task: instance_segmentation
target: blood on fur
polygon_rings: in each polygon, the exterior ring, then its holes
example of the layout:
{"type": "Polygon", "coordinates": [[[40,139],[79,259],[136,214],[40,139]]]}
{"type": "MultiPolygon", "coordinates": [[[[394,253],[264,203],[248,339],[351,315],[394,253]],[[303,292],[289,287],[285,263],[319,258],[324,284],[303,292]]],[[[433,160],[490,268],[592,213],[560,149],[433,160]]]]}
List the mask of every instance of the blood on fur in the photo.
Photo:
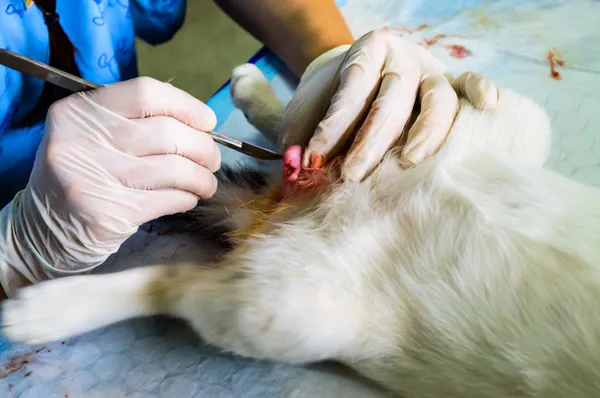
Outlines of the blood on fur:
{"type": "Polygon", "coordinates": [[[288,148],[284,154],[284,175],[281,193],[279,200],[281,201],[290,197],[305,194],[312,191],[317,188],[328,186],[333,181],[339,178],[334,176],[340,174],[335,172],[339,167],[339,162],[335,160],[325,167],[326,160],[325,156],[313,153],[311,154],[308,167],[302,167],[302,158],[304,154],[304,149],[296,145],[288,148]]]}

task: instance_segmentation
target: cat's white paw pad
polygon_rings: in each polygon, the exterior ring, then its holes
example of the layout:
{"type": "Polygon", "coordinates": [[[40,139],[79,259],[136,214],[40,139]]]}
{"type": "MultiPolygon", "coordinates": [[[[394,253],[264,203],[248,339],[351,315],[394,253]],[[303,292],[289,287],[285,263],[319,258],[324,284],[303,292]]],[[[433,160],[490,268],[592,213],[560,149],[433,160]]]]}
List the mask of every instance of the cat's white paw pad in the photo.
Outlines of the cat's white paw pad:
{"type": "Polygon", "coordinates": [[[105,298],[99,297],[93,292],[98,290],[94,288],[95,281],[76,277],[55,280],[38,284],[21,289],[15,298],[5,301],[2,307],[2,334],[10,340],[23,342],[29,344],[39,344],[51,342],[90,330],[93,325],[90,321],[88,314],[93,314],[99,305],[103,306],[110,305],[105,298]]]}

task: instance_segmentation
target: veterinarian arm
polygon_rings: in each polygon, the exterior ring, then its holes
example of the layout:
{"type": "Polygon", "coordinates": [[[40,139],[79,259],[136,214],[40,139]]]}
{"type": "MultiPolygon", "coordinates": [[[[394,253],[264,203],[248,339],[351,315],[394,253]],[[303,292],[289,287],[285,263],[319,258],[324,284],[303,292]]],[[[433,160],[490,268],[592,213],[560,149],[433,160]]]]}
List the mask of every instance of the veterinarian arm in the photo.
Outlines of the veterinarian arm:
{"type": "Polygon", "coordinates": [[[43,141],[40,145],[29,182],[0,213],[0,283],[8,296],[12,296],[18,287],[53,277],[86,272],[101,264],[144,223],[162,216],[189,210],[197,204],[198,199],[213,196],[217,183],[213,174],[220,166],[220,152],[212,138],[203,132],[215,128],[216,117],[208,107],[188,94],[169,85],[149,78],[139,78],[102,87],[93,91],[75,94],[55,103],[48,113],[43,141]]]}
{"type": "Polygon", "coordinates": [[[338,8],[333,0],[264,0],[259,2],[252,0],[215,0],[216,4],[222,9],[235,21],[279,56],[297,76],[301,76],[308,65],[316,58],[327,51],[340,45],[353,43],[354,39],[338,8]]]}

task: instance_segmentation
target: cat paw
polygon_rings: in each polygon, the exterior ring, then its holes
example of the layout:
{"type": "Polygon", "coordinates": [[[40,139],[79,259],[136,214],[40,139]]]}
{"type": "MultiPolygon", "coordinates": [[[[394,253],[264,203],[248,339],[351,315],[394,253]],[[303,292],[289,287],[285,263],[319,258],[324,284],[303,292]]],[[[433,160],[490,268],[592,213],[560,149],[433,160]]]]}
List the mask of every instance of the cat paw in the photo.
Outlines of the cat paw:
{"type": "Polygon", "coordinates": [[[263,105],[272,101],[278,102],[271,86],[259,68],[253,64],[244,64],[237,67],[233,70],[230,87],[230,91],[234,105],[245,114],[253,113],[253,107],[256,107],[257,102],[263,105]]]}
{"type": "Polygon", "coordinates": [[[102,325],[102,314],[106,314],[112,308],[118,308],[119,303],[115,301],[116,297],[110,297],[110,292],[100,285],[104,285],[103,280],[88,276],[78,276],[48,281],[21,289],[14,298],[4,302],[2,308],[1,332],[8,339],[29,344],[38,344],[49,343],[91,330],[102,325]]]}

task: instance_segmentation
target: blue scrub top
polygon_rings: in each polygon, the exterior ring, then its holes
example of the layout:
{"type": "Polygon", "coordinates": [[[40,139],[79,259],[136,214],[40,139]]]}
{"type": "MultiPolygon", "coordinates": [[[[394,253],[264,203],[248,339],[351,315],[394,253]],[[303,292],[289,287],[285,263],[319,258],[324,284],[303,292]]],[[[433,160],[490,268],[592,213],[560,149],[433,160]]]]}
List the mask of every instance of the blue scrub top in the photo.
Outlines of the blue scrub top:
{"type": "MultiPolygon", "coordinates": [[[[77,50],[75,59],[83,78],[99,84],[108,84],[136,77],[138,72],[134,38],[137,37],[151,44],[160,44],[172,38],[182,25],[185,16],[186,0],[57,0],[57,9],[62,27],[77,50]]],[[[16,193],[26,186],[31,171],[36,151],[44,131],[44,123],[25,128],[13,128],[36,104],[44,85],[42,81],[19,73],[0,65],[0,209],[10,202],[16,193]]],[[[23,0],[0,0],[0,47],[45,63],[49,63],[49,37],[40,11],[34,4],[26,8],[23,0]]]]}

